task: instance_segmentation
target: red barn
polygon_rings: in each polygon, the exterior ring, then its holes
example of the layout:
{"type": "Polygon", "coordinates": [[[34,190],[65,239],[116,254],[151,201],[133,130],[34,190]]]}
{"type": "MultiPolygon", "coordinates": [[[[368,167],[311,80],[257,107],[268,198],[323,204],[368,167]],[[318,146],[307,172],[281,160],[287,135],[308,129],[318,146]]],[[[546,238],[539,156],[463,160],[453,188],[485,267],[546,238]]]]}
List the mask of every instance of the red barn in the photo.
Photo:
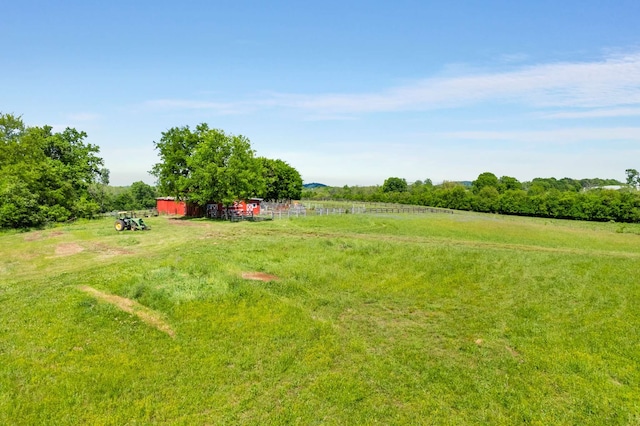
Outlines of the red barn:
{"type": "Polygon", "coordinates": [[[261,206],[262,199],[258,198],[252,198],[247,200],[234,202],[231,206],[225,206],[221,203],[212,202],[207,204],[206,209],[206,216],[212,218],[220,218],[229,216],[231,214],[238,216],[250,216],[259,215],[261,206]]]}
{"type": "Polygon", "coordinates": [[[177,200],[173,197],[161,197],[156,199],[156,208],[159,214],[172,215],[187,215],[187,207],[186,202],[177,200]]]}
{"type": "Polygon", "coordinates": [[[157,202],[156,207],[159,214],[181,215],[185,216],[198,217],[204,216],[212,218],[219,218],[226,217],[231,214],[239,216],[248,216],[259,215],[262,199],[254,198],[243,201],[234,202],[231,206],[225,206],[221,203],[210,202],[203,208],[194,204],[177,200],[173,197],[161,197],[156,199],[157,202]]]}

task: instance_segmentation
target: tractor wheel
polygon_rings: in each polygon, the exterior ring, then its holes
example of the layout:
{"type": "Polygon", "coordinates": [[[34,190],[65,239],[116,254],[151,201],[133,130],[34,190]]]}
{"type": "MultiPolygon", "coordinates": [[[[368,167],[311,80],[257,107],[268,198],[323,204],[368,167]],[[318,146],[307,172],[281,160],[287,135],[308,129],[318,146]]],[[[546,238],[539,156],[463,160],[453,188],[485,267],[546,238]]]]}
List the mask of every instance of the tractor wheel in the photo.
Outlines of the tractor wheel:
{"type": "Polygon", "coordinates": [[[126,227],[125,222],[122,220],[120,219],[115,221],[114,228],[118,231],[123,231],[126,227]]]}

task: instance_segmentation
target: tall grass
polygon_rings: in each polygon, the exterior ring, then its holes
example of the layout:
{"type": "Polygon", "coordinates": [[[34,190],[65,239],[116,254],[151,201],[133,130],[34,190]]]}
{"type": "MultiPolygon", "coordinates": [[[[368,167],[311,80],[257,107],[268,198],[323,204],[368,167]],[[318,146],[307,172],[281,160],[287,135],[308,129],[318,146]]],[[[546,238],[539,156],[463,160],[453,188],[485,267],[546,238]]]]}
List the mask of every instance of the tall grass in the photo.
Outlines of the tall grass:
{"type": "Polygon", "coordinates": [[[429,423],[466,424],[627,424],[640,422],[638,319],[640,243],[633,227],[620,234],[613,225],[469,215],[380,216],[348,215],[253,223],[236,223],[150,218],[153,231],[116,233],[108,219],[41,231],[0,234],[0,424],[289,424],[402,424],[429,423]],[[134,317],[77,289],[87,285],[104,292],[130,298],[161,314],[177,333],[174,339],[134,317]],[[243,280],[240,274],[247,271],[264,272],[280,278],[269,282],[243,280]]]}

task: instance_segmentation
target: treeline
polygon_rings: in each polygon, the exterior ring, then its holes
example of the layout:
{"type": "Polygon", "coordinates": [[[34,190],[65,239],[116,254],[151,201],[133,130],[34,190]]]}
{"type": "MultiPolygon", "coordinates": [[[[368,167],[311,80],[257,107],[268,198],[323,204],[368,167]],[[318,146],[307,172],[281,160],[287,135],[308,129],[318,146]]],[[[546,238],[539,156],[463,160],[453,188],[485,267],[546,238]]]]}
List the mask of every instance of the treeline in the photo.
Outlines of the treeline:
{"type": "Polygon", "coordinates": [[[95,194],[95,198],[99,203],[101,212],[123,211],[138,210],[143,210],[155,208],[157,193],[156,188],[141,181],[132,183],[130,186],[104,186],[100,188],[100,194],[95,194]]]}
{"type": "Polygon", "coordinates": [[[633,185],[625,185],[615,179],[573,179],[537,178],[527,182],[519,182],[516,178],[505,176],[498,178],[493,174],[488,172],[482,174],[474,181],[469,184],[454,182],[445,182],[439,185],[433,185],[429,179],[408,184],[404,179],[394,177],[387,179],[382,186],[355,187],[325,187],[310,189],[303,192],[303,199],[327,199],[372,202],[385,202],[417,205],[492,213],[553,218],[598,221],[640,222],[640,194],[633,185]],[[621,189],[606,189],[607,186],[621,187],[621,189]]]}

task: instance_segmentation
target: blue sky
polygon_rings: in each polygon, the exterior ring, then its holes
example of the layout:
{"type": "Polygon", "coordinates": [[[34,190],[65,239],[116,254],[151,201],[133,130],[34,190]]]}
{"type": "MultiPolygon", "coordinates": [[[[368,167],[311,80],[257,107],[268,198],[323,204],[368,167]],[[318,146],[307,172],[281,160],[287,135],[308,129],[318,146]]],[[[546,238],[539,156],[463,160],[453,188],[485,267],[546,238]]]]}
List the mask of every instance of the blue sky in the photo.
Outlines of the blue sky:
{"type": "Polygon", "coordinates": [[[610,178],[625,180],[624,169],[640,167],[640,0],[583,1],[419,1],[227,2],[205,1],[24,1],[3,3],[0,34],[3,45],[0,70],[0,112],[19,114],[28,125],[51,125],[60,131],[68,126],[88,132],[87,142],[99,145],[114,185],[127,185],[140,179],[153,185],[155,179],[146,173],[158,160],[153,145],[168,128],[201,123],[249,138],[258,155],[285,160],[300,171],[305,181],[335,185],[376,185],[391,175],[413,180],[472,180],[485,170],[525,181],[535,177],[610,178]]]}

